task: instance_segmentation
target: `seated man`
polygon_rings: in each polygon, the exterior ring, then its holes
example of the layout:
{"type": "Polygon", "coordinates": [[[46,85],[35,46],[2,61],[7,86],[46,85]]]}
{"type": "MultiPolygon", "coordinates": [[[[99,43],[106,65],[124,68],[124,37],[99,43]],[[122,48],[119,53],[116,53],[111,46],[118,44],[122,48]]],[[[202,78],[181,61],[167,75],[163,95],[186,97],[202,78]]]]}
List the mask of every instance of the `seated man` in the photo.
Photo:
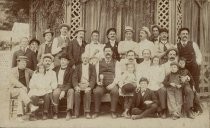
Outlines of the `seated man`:
{"type": "Polygon", "coordinates": [[[56,75],[58,82],[58,86],[53,92],[53,97],[54,111],[55,113],[53,118],[55,119],[59,118],[57,116],[58,112],[59,100],[61,100],[65,95],[67,92],[67,111],[66,120],[69,120],[71,118],[71,114],[73,109],[74,93],[74,91],[72,85],[72,75],[73,73],[72,64],[70,64],[70,61],[67,54],[63,53],[60,57],[60,66],[54,68],[55,73],[56,71],[56,75]]]}
{"type": "Polygon", "coordinates": [[[117,82],[115,78],[115,67],[116,61],[112,59],[112,51],[111,47],[107,46],[103,48],[105,49],[104,50],[105,58],[100,61],[97,68],[99,68],[98,72],[99,80],[98,80],[96,88],[93,90],[95,106],[95,113],[93,116],[93,118],[95,118],[97,117],[100,110],[101,100],[102,96],[107,92],[111,94],[111,107],[112,117],[115,118],[117,117],[116,113],[116,109],[118,102],[119,96],[117,82]]]}
{"type": "Polygon", "coordinates": [[[134,95],[133,103],[134,109],[133,107],[131,112],[132,114],[131,118],[134,119],[132,120],[139,119],[153,115],[154,115],[157,110],[158,106],[156,94],[155,96],[154,92],[147,88],[149,83],[148,79],[143,77],[142,77],[139,82],[139,84],[136,89],[136,93],[134,95]]]}
{"type": "Polygon", "coordinates": [[[73,74],[72,81],[75,91],[75,114],[76,118],[78,118],[80,113],[81,95],[82,96],[84,108],[85,115],[87,119],[89,119],[91,118],[90,114],[91,96],[92,89],[94,88],[96,81],[96,75],[95,66],[89,64],[89,59],[87,55],[83,53],[82,56],[82,64],[79,64],[76,68],[73,74]]]}
{"type": "Polygon", "coordinates": [[[33,73],[33,71],[27,68],[26,67],[27,61],[28,61],[26,56],[19,56],[17,59],[17,67],[12,68],[12,70],[8,77],[12,86],[11,87],[11,93],[10,91],[11,98],[16,98],[18,99],[17,112],[18,119],[19,121],[23,121],[22,117],[24,113],[23,108],[23,104],[21,103],[24,103],[24,105],[29,105],[32,113],[34,111],[39,108],[37,107],[39,106],[34,106],[31,101],[28,95],[27,96],[29,81],[33,73]]]}

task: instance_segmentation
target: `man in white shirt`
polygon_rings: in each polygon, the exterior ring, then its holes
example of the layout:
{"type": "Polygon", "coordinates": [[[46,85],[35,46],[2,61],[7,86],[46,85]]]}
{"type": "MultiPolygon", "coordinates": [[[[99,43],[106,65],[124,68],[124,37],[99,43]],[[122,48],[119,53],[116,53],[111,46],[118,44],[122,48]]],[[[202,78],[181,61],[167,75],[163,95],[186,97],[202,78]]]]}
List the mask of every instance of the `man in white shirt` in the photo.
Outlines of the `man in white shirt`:
{"type": "Polygon", "coordinates": [[[125,29],[125,39],[124,41],[120,41],[118,47],[118,51],[120,55],[121,58],[125,58],[128,51],[131,50],[135,51],[136,54],[137,52],[137,43],[133,41],[133,35],[134,31],[132,27],[128,26],[126,26],[125,29]]]}
{"type": "Polygon", "coordinates": [[[70,42],[70,40],[68,36],[69,36],[68,33],[70,29],[70,26],[66,24],[62,24],[59,26],[60,32],[60,36],[59,36],[55,38],[54,39],[52,45],[52,51],[51,49],[52,54],[55,58],[54,63],[55,67],[60,65],[59,56],[61,56],[63,52],[64,54],[66,51],[66,49],[70,42]]]}
{"type": "Polygon", "coordinates": [[[140,31],[140,42],[138,44],[138,53],[137,53],[139,57],[139,58],[143,58],[142,53],[142,52],[144,49],[148,49],[152,52],[151,53],[152,58],[155,54],[156,56],[156,51],[154,43],[148,40],[148,39],[151,35],[151,34],[148,28],[146,27],[142,27],[142,29],[140,31]]]}
{"type": "Polygon", "coordinates": [[[186,69],[188,69],[192,76],[195,82],[195,88],[197,92],[200,92],[199,85],[200,69],[199,65],[200,66],[202,62],[202,55],[200,50],[197,44],[198,43],[192,42],[194,41],[189,41],[189,32],[190,32],[188,28],[181,28],[179,31],[180,42],[177,43],[177,48],[179,53],[179,57],[184,57],[186,60],[186,69]]]}
{"type": "Polygon", "coordinates": [[[90,59],[90,64],[96,65],[94,64],[96,64],[103,58],[104,58],[103,52],[104,44],[101,44],[99,41],[99,31],[95,30],[94,30],[91,35],[91,43],[87,44],[85,48],[85,52],[88,56],[90,59]]]}

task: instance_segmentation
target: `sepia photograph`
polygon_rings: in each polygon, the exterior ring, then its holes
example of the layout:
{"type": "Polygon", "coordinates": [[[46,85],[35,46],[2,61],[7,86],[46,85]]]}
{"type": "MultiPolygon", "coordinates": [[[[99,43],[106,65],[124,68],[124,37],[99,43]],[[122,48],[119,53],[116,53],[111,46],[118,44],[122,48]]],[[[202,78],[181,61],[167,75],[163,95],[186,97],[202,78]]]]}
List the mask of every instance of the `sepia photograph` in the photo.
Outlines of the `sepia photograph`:
{"type": "Polygon", "coordinates": [[[210,128],[210,5],[210,0],[0,0],[0,115],[0,127],[5,128],[210,128]]]}

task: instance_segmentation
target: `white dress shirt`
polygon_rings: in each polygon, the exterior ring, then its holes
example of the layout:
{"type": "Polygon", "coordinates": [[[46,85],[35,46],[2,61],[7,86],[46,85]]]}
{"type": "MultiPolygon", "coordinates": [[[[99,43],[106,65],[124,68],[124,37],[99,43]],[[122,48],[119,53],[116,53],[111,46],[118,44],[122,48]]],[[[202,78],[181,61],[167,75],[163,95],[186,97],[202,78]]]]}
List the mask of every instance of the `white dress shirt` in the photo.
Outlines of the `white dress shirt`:
{"type": "MultiPolygon", "coordinates": [[[[54,55],[58,53],[62,50],[62,48],[60,45],[58,48],[58,42],[59,44],[58,39],[58,37],[54,38],[52,45],[52,54],[54,55]]],[[[65,41],[67,37],[68,38],[69,37],[65,36],[60,35],[60,37],[64,39],[65,41]]]]}
{"type": "Polygon", "coordinates": [[[113,48],[114,46],[116,41],[114,40],[109,40],[110,43],[113,48]]]}
{"type": "Polygon", "coordinates": [[[64,68],[64,70],[60,68],[59,72],[58,73],[58,83],[59,85],[63,85],[64,76],[65,70],[64,68]]]}
{"type": "Polygon", "coordinates": [[[128,52],[126,51],[132,50],[136,53],[138,53],[137,49],[138,51],[137,46],[138,46],[137,43],[132,40],[127,41],[129,40],[123,40],[125,41],[120,41],[118,46],[118,50],[119,54],[125,54],[128,52]]]}
{"type": "Polygon", "coordinates": [[[151,60],[145,61],[145,60],[137,66],[137,72],[138,82],[141,78],[142,77],[147,77],[145,78],[149,79],[149,72],[151,65],[151,60]]]}
{"type": "Polygon", "coordinates": [[[77,39],[76,39],[79,45],[82,46],[82,39],[77,37],[77,39]]]}
{"type": "Polygon", "coordinates": [[[89,82],[89,64],[84,65],[83,63],[82,65],[82,70],[81,83],[85,83],[89,82]]]}

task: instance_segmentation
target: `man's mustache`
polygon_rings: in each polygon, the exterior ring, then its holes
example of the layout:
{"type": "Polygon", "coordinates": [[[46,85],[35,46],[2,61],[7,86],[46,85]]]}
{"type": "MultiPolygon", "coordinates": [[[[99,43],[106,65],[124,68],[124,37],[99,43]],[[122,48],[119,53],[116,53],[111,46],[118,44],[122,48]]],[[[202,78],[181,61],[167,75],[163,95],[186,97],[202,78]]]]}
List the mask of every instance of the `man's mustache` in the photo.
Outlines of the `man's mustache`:
{"type": "Polygon", "coordinates": [[[168,59],[172,60],[175,60],[175,57],[171,57],[168,59]]]}

